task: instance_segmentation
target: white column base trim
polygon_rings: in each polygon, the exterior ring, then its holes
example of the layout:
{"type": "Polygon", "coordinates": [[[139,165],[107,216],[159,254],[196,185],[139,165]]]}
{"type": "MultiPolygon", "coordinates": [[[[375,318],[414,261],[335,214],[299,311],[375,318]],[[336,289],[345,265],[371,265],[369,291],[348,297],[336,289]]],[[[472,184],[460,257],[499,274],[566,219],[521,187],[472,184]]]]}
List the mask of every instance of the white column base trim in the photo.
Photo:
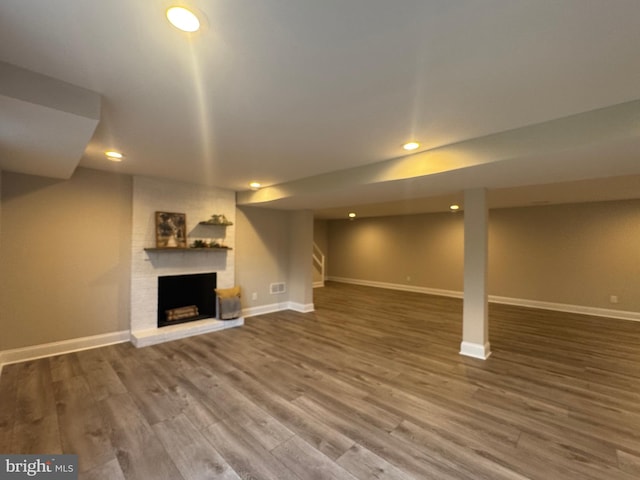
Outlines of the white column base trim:
{"type": "Polygon", "coordinates": [[[319,281],[313,282],[312,288],[316,288],[324,287],[324,280],[319,281]]]}
{"type": "Polygon", "coordinates": [[[165,342],[225,329],[236,327],[240,326],[244,324],[244,317],[231,320],[205,319],[191,322],[139,331],[131,332],[131,341],[134,346],[139,347],[143,347],[165,342]]]}
{"type": "Polygon", "coordinates": [[[460,354],[471,357],[480,359],[485,360],[491,355],[490,345],[488,342],[483,345],[470,342],[463,341],[461,344],[460,354]]]}
{"type": "Polygon", "coordinates": [[[120,331],[111,333],[78,338],[8,350],[0,351],[0,374],[3,365],[22,362],[57,355],[75,352],[129,341],[129,331],[120,331]]]}

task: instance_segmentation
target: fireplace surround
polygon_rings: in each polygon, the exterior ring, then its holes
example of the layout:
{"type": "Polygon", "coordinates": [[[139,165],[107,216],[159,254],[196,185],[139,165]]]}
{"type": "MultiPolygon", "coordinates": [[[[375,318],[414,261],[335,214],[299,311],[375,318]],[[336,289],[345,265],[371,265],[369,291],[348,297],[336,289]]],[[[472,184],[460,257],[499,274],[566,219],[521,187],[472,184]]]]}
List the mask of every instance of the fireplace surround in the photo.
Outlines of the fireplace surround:
{"type": "MultiPolygon", "coordinates": [[[[187,236],[195,235],[193,231],[199,220],[210,218],[212,213],[224,212],[230,222],[235,223],[235,192],[216,188],[200,186],[162,179],[134,176],[133,183],[133,208],[132,217],[130,334],[132,343],[140,347],[242,325],[243,318],[224,322],[215,318],[215,312],[207,319],[158,327],[158,277],[176,276],[216,272],[216,288],[229,288],[235,285],[234,265],[235,259],[235,225],[224,227],[224,243],[230,248],[225,250],[204,249],[190,251],[179,249],[175,251],[150,251],[145,249],[156,244],[155,211],[185,212],[187,220],[187,236]],[[190,225],[189,219],[195,219],[190,225]]],[[[212,302],[216,301],[212,290],[212,302]]]]}

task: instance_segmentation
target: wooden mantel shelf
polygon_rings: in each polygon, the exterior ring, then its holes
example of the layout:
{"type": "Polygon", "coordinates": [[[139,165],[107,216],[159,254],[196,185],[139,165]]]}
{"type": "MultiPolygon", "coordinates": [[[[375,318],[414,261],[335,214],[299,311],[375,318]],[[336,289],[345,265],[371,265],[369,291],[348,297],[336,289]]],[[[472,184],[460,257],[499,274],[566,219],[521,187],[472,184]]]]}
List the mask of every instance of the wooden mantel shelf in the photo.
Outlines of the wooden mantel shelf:
{"type": "Polygon", "coordinates": [[[216,226],[232,226],[233,224],[233,222],[228,222],[230,221],[224,222],[219,222],[205,221],[201,221],[200,220],[199,225],[216,226]]]}
{"type": "Polygon", "coordinates": [[[222,251],[233,250],[229,247],[207,247],[199,248],[189,247],[185,248],[169,247],[152,247],[143,249],[146,251],[157,252],[182,252],[205,251],[222,251]]]}

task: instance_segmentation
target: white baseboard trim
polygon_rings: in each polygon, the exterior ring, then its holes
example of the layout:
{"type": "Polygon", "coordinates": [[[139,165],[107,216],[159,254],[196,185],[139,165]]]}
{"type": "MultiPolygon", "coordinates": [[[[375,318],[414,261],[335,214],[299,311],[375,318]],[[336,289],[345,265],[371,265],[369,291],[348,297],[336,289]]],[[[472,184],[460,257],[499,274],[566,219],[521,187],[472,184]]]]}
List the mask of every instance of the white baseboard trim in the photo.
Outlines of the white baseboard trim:
{"type": "Polygon", "coordinates": [[[324,281],[323,280],[314,282],[313,283],[312,287],[315,288],[325,287],[324,286],[324,281]]]}
{"type": "Polygon", "coordinates": [[[309,313],[314,311],[315,310],[314,305],[313,303],[307,304],[303,304],[295,302],[288,302],[288,308],[291,310],[302,313],[309,313]]]}
{"type": "Polygon", "coordinates": [[[291,310],[303,313],[313,312],[315,309],[313,303],[309,304],[302,304],[295,302],[280,302],[261,306],[245,308],[242,311],[244,318],[287,310],[291,310]]]}
{"type": "Polygon", "coordinates": [[[635,321],[640,321],[640,312],[627,311],[584,306],[532,300],[513,298],[489,295],[489,301],[495,303],[534,308],[587,315],[635,321]]]}
{"type": "Polygon", "coordinates": [[[4,365],[26,361],[57,355],[126,342],[130,340],[130,334],[127,329],[126,331],[122,331],[67,340],[19,348],[2,351],[0,351],[0,373],[4,365]]]}
{"type": "MultiPolygon", "coordinates": [[[[503,304],[548,310],[618,319],[636,321],[640,321],[640,312],[627,311],[577,305],[566,304],[533,300],[513,298],[493,295],[489,295],[488,300],[492,303],[503,304]]],[[[337,282],[397,290],[422,293],[457,298],[463,298],[463,292],[400,284],[364,280],[339,277],[329,277],[329,280],[337,282]]]]}
{"type": "Polygon", "coordinates": [[[244,317],[246,318],[265,314],[272,313],[288,309],[288,302],[280,302],[271,304],[245,308],[242,311],[244,317]]]}
{"type": "Polygon", "coordinates": [[[339,277],[328,277],[328,280],[337,282],[344,283],[396,290],[427,294],[450,297],[459,298],[463,297],[462,292],[440,289],[410,285],[365,280],[339,277]]]}
{"type": "Polygon", "coordinates": [[[490,345],[488,342],[483,345],[470,342],[463,341],[461,344],[460,354],[466,356],[475,358],[485,360],[491,355],[490,345]]]}

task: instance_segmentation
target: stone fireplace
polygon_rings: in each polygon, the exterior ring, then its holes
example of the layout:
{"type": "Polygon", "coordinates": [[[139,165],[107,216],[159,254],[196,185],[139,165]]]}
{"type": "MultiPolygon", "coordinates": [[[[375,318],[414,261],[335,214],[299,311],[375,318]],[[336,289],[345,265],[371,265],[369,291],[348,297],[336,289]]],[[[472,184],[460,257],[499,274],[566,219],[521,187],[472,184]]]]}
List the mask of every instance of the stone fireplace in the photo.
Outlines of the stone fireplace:
{"type": "Polygon", "coordinates": [[[214,214],[224,214],[230,222],[235,223],[235,192],[226,190],[146,177],[134,177],[133,188],[133,212],[130,328],[131,342],[139,347],[236,326],[244,324],[243,318],[225,321],[210,318],[158,327],[159,312],[158,285],[159,277],[215,273],[217,288],[229,288],[235,285],[234,265],[235,229],[234,224],[219,231],[216,226],[213,234],[220,236],[229,250],[200,250],[178,249],[149,251],[144,248],[155,247],[155,212],[160,211],[185,213],[188,244],[199,234],[198,223],[208,219],[214,214]]]}

